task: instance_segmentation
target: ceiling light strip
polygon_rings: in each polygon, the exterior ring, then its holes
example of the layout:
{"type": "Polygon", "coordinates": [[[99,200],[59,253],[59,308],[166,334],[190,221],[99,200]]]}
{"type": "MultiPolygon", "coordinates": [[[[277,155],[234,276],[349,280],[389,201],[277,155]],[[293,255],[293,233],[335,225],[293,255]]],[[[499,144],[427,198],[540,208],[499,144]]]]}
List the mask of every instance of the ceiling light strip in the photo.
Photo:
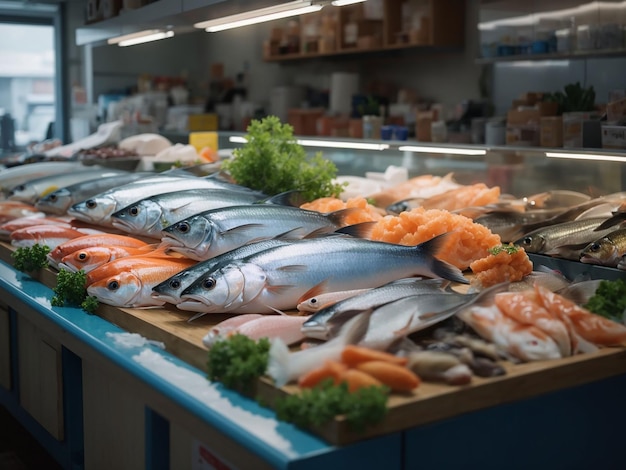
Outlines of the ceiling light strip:
{"type": "MultiPolygon", "coordinates": [[[[390,145],[386,144],[380,144],[363,142],[341,141],[327,141],[303,139],[297,139],[296,142],[303,146],[329,148],[337,148],[361,150],[367,150],[382,151],[390,148],[390,145]]],[[[234,143],[247,143],[247,138],[240,136],[229,136],[229,142],[234,143]]]]}
{"type": "Polygon", "coordinates": [[[116,37],[108,39],[107,43],[112,45],[116,44],[122,47],[134,45],[168,38],[173,37],[175,32],[171,31],[165,31],[157,29],[153,29],[151,30],[146,30],[116,37]]]}
{"type": "Polygon", "coordinates": [[[622,162],[626,162],[626,156],[613,155],[603,154],[578,154],[572,153],[550,152],[545,152],[546,157],[553,158],[574,159],[579,160],[602,161],[622,162]]]}
{"type": "Polygon", "coordinates": [[[450,148],[439,147],[417,146],[400,146],[397,150],[419,153],[453,154],[460,155],[464,155],[477,156],[486,155],[486,150],[478,149],[450,148]]]}

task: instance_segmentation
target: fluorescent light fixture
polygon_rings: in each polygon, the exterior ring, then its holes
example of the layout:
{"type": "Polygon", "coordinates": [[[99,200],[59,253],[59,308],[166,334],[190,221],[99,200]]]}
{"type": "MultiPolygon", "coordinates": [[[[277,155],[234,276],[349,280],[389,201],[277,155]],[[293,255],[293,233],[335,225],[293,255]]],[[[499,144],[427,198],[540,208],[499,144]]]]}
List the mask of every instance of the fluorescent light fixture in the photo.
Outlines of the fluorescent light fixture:
{"type": "Polygon", "coordinates": [[[330,3],[334,6],[338,6],[337,7],[349,5],[366,1],[367,0],[334,0],[330,3]]]}
{"type": "MultiPolygon", "coordinates": [[[[387,144],[380,144],[363,142],[343,141],[323,141],[303,139],[299,139],[295,141],[302,146],[332,148],[337,148],[361,150],[367,150],[382,151],[391,147],[387,144]]],[[[237,136],[229,136],[229,142],[234,143],[246,143],[247,141],[245,137],[237,136]]]]}
{"type": "Polygon", "coordinates": [[[298,0],[282,4],[220,18],[206,21],[194,24],[195,28],[203,28],[208,32],[216,32],[284,18],[319,11],[324,6],[320,4],[312,4],[311,1],[304,1],[298,0]]]}
{"type": "Polygon", "coordinates": [[[397,150],[421,153],[453,154],[460,155],[468,155],[475,156],[486,155],[486,150],[478,149],[449,148],[439,147],[416,146],[400,146],[397,150]]]}
{"type": "Polygon", "coordinates": [[[573,159],[582,160],[603,161],[622,162],[626,162],[626,156],[613,155],[591,154],[578,154],[572,153],[550,152],[546,152],[546,157],[553,158],[558,158],[573,159]]]}
{"type": "Polygon", "coordinates": [[[146,30],[108,39],[108,44],[116,44],[122,47],[129,46],[163,39],[173,37],[175,32],[171,31],[164,31],[156,29],[154,30],[146,30]]]}

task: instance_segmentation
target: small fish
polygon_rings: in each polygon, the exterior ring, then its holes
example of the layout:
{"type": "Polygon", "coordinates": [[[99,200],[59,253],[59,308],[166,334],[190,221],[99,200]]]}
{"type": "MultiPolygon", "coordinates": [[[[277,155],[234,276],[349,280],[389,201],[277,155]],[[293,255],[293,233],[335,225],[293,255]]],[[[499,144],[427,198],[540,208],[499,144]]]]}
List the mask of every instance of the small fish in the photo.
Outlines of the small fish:
{"type": "Polygon", "coordinates": [[[307,337],[326,340],[334,336],[335,332],[340,329],[347,319],[361,312],[372,309],[408,296],[415,299],[416,294],[435,292],[441,294],[447,293],[443,289],[449,282],[441,279],[413,279],[409,278],[391,282],[380,287],[366,290],[362,293],[348,298],[321,309],[315,313],[303,324],[302,331],[307,337]]]}
{"type": "Polygon", "coordinates": [[[8,201],[4,200],[0,202],[0,223],[5,223],[23,217],[45,217],[45,213],[41,212],[32,205],[17,201],[8,201]]]}
{"type": "Polygon", "coordinates": [[[105,264],[88,273],[86,281],[88,295],[96,297],[99,302],[118,307],[131,307],[135,308],[157,306],[161,306],[165,303],[153,298],[151,294],[154,286],[183,269],[195,263],[196,261],[177,257],[135,256],[115,260],[105,264]]]}
{"type": "Polygon", "coordinates": [[[13,188],[9,194],[8,199],[34,204],[40,198],[58,189],[69,185],[94,179],[95,178],[103,178],[128,173],[121,170],[114,170],[97,167],[90,169],[85,169],[64,174],[59,174],[46,176],[28,181],[13,188]]]}
{"type": "Polygon", "coordinates": [[[275,309],[283,311],[294,309],[303,295],[315,286],[325,282],[335,291],[377,287],[392,281],[413,276],[440,278],[462,283],[469,283],[459,269],[433,256],[440,248],[445,239],[445,233],[417,246],[407,246],[339,236],[301,240],[288,245],[272,248],[231,263],[223,265],[199,278],[181,294],[182,301],[177,307],[186,311],[198,308],[195,304],[204,303],[206,308],[217,312],[260,313],[270,313],[275,309]]]}
{"type": "Polygon", "coordinates": [[[220,189],[210,189],[201,188],[178,191],[171,193],[160,194],[143,199],[112,214],[112,225],[117,228],[126,232],[160,239],[164,228],[181,221],[188,217],[213,209],[250,204],[261,201],[261,195],[248,191],[236,191],[220,189]]]}
{"type": "Polygon", "coordinates": [[[303,340],[305,338],[301,331],[301,326],[308,318],[308,316],[284,315],[262,315],[260,318],[244,323],[235,329],[231,334],[241,334],[250,338],[256,341],[262,338],[267,338],[271,340],[280,338],[286,345],[291,345],[303,340]]]}
{"type": "Polygon", "coordinates": [[[90,247],[99,246],[115,246],[138,247],[144,247],[148,245],[145,241],[137,239],[127,235],[121,235],[115,234],[104,233],[95,235],[84,235],[66,242],[59,245],[48,253],[48,261],[53,266],[57,266],[62,260],[66,256],[77,251],[90,247]]]}
{"type": "Polygon", "coordinates": [[[10,233],[19,229],[36,225],[61,225],[70,228],[71,226],[69,219],[33,216],[26,216],[6,222],[0,225],[0,239],[10,241],[10,233]]]}
{"type": "Polygon", "coordinates": [[[36,208],[48,214],[62,215],[66,214],[69,208],[73,205],[110,189],[154,175],[154,173],[148,172],[128,172],[85,181],[69,185],[58,189],[39,198],[35,203],[36,208]]]}
{"type": "Polygon", "coordinates": [[[88,235],[85,231],[80,230],[65,226],[55,225],[35,225],[16,230],[10,233],[11,245],[18,247],[31,247],[37,244],[43,246],[47,246],[50,250],[54,250],[57,246],[70,240],[88,235]]]}
{"type": "Polygon", "coordinates": [[[588,201],[592,198],[589,195],[575,191],[565,190],[552,190],[525,197],[524,199],[528,207],[533,208],[568,208],[588,201]]]}
{"type": "Polygon", "coordinates": [[[202,261],[226,252],[251,242],[273,238],[293,240],[334,232],[345,224],[345,218],[355,210],[345,209],[327,214],[286,206],[266,204],[240,205],[211,210],[195,215],[163,229],[161,241],[172,249],[190,258],[202,261]]]}
{"type": "Polygon", "coordinates": [[[208,333],[202,338],[202,343],[209,349],[218,341],[226,338],[235,332],[237,328],[247,322],[263,317],[261,314],[246,314],[242,315],[236,315],[226,319],[218,323],[210,329],[208,333]]]}
{"type": "Polygon", "coordinates": [[[87,167],[80,162],[73,162],[54,161],[50,162],[36,162],[7,168],[0,170],[0,191],[7,194],[16,186],[37,178],[59,174],[66,174],[86,169],[87,167]]]}
{"type": "Polygon", "coordinates": [[[561,247],[579,247],[580,251],[586,245],[599,237],[607,235],[615,229],[608,229],[605,231],[596,231],[596,228],[606,219],[602,218],[592,218],[567,222],[541,228],[526,234],[521,238],[515,241],[515,244],[523,247],[527,253],[533,253],[553,255],[558,255],[561,247]]]}
{"type": "Polygon", "coordinates": [[[618,263],[626,253],[626,228],[622,228],[611,232],[605,236],[594,241],[585,247],[580,254],[580,260],[582,263],[593,264],[612,267],[617,267],[618,263]]]}
{"type": "Polygon", "coordinates": [[[336,292],[322,293],[309,297],[307,293],[302,297],[306,300],[301,300],[297,305],[297,310],[301,312],[309,312],[313,313],[338,302],[368,291],[370,289],[356,289],[354,290],[342,291],[336,292]]]}

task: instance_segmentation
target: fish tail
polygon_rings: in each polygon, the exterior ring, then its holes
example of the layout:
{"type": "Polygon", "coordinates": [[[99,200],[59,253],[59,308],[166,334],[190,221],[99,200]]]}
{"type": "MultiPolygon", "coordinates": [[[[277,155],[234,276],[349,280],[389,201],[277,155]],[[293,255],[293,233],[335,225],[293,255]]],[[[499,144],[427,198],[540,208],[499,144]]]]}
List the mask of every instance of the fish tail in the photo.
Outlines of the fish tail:
{"type": "Polygon", "coordinates": [[[269,352],[267,369],[266,370],[267,375],[271,377],[277,387],[282,387],[287,384],[290,378],[289,375],[289,350],[286,344],[281,339],[277,338],[272,341],[269,352]]]}
{"type": "Polygon", "coordinates": [[[452,281],[464,284],[469,284],[469,282],[463,275],[461,270],[455,266],[439,259],[435,256],[440,250],[448,235],[448,233],[444,233],[416,246],[419,253],[423,255],[427,265],[430,270],[435,276],[452,281]]]}
{"type": "Polygon", "coordinates": [[[287,206],[295,207],[299,207],[306,202],[307,202],[303,196],[302,191],[298,190],[289,190],[261,200],[260,199],[259,204],[271,204],[287,206]]]}
{"type": "Polygon", "coordinates": [[[363,222],[346,226],[339,229],[334,232],[336,234],[343,234],[351,236],[357,238],[370,239],[373,229],[377,224],[377,222],[373,221],[371,222],[363,222]]]}

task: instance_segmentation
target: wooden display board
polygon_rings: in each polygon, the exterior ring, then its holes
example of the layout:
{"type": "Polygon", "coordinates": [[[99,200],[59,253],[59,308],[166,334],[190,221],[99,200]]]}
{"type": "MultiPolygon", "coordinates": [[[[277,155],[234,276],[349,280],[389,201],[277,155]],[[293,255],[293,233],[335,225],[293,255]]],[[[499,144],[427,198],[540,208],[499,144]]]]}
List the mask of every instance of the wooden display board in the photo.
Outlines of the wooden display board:
{"type": "MultiPolygon", "coordinates": [[[[395,432],[490,407],[528,398],[626,373],[626,348],[606,348],[593,353],[579,355],[557,360],[515,364],[505,361],[501,362],[508,374],[493,378],[473,377],[471,385],[455,386],[424,381],[414,392],[405,395],[393,394],[388,401],[389,411],[383,422],[360,433],[352,432],[343,418],[339,417],[330,424],[310,430],[334,445],[341,445],[367,438],[395,432]]],[[[163,342],[167,351],[201,370],[206,370],[207,350],[202,343],[202,339],[212,326],[230,316],[226,314],[208,314],[191,323],[186,322],[194,313],[177,310],[173,307],[141,309],[133,308],[117,308],[101,304],[95,314],[128,331],[139,334],[148,339],[163,342]]],[[[276,398],[286,393],[298,393],[297,386],[287,386],[280,389],[274,387],[269,379],[262,378],[255,394],[271,407],[276,398]]],[[[39,281],[51,288],[55,287],[56,271],[45,269],[36,275],[39,281]]],[[[11,253],[13,249],[9,244],[0,243],[0,260],[12,265],[11,253]]]]}

